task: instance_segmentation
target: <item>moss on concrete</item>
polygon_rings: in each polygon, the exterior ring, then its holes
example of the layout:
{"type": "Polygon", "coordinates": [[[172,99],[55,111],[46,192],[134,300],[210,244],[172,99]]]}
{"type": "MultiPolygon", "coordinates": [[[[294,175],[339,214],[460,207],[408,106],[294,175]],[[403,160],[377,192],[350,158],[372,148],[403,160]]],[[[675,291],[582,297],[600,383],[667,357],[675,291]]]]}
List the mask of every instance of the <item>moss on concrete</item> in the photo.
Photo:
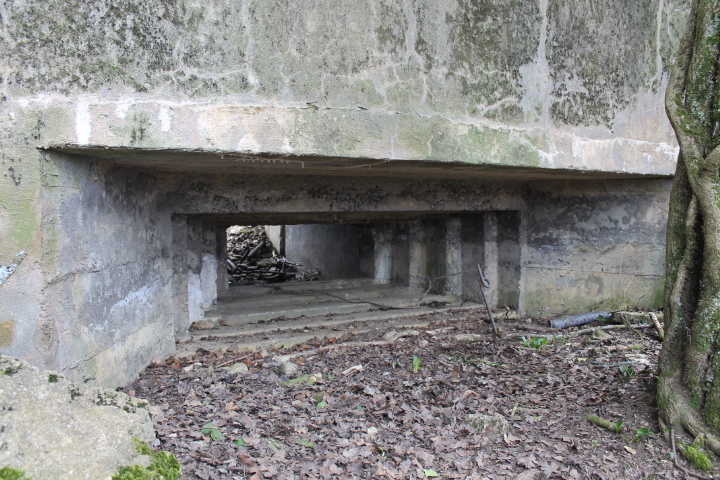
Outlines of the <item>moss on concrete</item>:
{"type": "Polygon", "coordinates": [[[150,466],[144,466],[136,465],[123,467],[119,469],[118,473],[112,476],[112,480],[177,480],[182,474],[182,469],[178,460],[172,453],[164,451],[155,452],[145,443],[136,439],[136,445],[138,453],[150,456],[152,460],[150,466]]]}
{"type": "Polygon", "coordinates": [[[0,480],[31,480],[25,476],[25,473],[21,470],[5,466],[7,467],[0,468],[0,480]]]}

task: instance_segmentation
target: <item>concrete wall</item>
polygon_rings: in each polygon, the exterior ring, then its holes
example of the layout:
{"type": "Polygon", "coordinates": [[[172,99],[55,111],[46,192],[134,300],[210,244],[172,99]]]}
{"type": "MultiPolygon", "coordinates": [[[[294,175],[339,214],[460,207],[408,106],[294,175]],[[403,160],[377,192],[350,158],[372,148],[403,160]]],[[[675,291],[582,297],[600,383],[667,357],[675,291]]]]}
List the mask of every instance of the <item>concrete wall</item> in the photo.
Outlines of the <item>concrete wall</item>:
{"type": "MultiPolygon", "coordinates": [[[[436,213],[444,210],[456,214],[508,210],[521,212],[521,257],[524,267],[519,304],[544,312],[587,307],[588,295],[644,302],[657,297],[659,238],[666,191],[663,181],[617,180],[618,190],[606,178],[628,175],[669,176],[674,170],[677,146],[662,107],[668,69],[688,12],[687,0],[611,0],[603,3],[560,0],[323,2],[148,0],[141,1],[13,0],[0,5],[0,172],[0,351],[106,385],[123,384],[154,357],[173,351],[173,333],[182,334],[191,315],[190,305],[176,300],[201,291],[200,304],[212,301],[213,240],[198,245],[192,215],[268,215],[266,222],[333,221],[332,215],[369,210],[377,221],[394,222],[394,212],[436,213]],[[568,178],[581,172],[604,180],[558,182],[552,188],[532,183],[540,171],[568,178]],[[579,224],[551,230],[535,216],[554,219],[564,211],[579,224]],[[598,282],[581,276],[584,270],[597,272],[598,282]],[[636,225],[647,226],[650,233],[633,234],[636,225]]],[[[407,264],[453,247],[457,258],[456,230],[440,224],[421,242],[409,222],[407,264]]],[[[425,272],[395,268],[391,276],[419,285],[425,272]]],[[[448,272],[447,259],[426,268],[448,272]]],[[[225,219],[199,220],[210,230],[225,219]]]]}
{"type": "Polygon", "coordinates": [[[302,263],[302,269],[308,271],[319,270],[318,278],[324,280],[361,277],[358,238],[355,226],[349,225],[287,225],[285,238],[286,244],[285,250],[287,258],[294,262],[302,263]]]}

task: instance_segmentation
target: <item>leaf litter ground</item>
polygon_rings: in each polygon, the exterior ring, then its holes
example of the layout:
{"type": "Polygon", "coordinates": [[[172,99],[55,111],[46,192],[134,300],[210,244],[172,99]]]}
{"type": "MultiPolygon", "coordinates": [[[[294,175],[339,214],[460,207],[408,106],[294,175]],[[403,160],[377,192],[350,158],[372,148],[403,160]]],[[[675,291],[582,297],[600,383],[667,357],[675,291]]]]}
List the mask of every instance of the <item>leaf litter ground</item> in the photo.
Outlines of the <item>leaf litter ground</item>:
{"type": "Polygon", "coordinates": [[[153,446],[172,452],[180,459],[187,479],[293,479],[368,478],[410,479],[439,478],[486,479],[585,479],[684,478],[672,466],[668,446],[659,435],[654,402],[655,371],[660,345],[655,330],[611,330],[602,341],[589,335],[567,336],[579,328],[553,332],[554,338],[536,323],[500,321],[503,337],[497,350],[490,340],[487,325],[475,315],[462,311],[424,316],[430,327],[397,332],[390,330],[311,341],[288,349],[271,349],[251,354],[234,352],[232,348],[211,352],[201,349],[194,355],[153,362],[126,391],[151,402],[158,438],[153,446]],[[587,422],[588,414],[625,423],[625,433],[613,433],[587,422]],[[486,341],[467,342],[467,334],[480,334],[486,341]],[[549,342],[533,339],[548,334],[549,342]]]}

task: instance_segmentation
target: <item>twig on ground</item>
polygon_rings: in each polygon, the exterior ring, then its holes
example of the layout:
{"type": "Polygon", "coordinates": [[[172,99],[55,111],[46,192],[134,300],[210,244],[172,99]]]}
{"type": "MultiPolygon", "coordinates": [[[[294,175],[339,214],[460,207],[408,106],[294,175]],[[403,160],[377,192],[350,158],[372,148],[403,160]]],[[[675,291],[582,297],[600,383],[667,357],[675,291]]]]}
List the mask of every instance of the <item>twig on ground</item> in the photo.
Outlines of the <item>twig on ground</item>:
{"type": "Polygon", "coordinates": [[[659,335],[661,343],[663,340],[664,342],[664,328],[660,323],[656,315],[652,312],[651,313],[650,311],[649,316],[659,335]]]}
{"type": "MultiPolygon", "coordinates": [[[[570,334],[570,337],[573,337],[584,334],[591,333],[596,330],[604,330],[623,329],[629,327],[626,325],[607,325],[609,326],[604,326],[588,328],[579,330],[570,334]]],[[[649,324],[642,324],[634,326],[637,328],[646,328],[652,326],[649,324]]]]}
{"type": "Polygon", "coordinates": [[[621,313],[621,317],[623,320],[625,325],[633,331],[634,333],[638,335],[641,341],[643,340],[643,335],[637,330],[632,326],[629,320],[624,313],[621,313]]]}

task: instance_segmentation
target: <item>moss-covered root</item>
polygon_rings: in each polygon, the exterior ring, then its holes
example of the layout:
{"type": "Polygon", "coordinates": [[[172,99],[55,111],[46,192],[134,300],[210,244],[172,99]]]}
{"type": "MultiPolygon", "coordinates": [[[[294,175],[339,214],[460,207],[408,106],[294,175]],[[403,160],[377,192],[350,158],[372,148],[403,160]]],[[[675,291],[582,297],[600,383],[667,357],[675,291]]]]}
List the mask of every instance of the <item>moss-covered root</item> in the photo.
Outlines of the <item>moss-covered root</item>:
{"type": "Polygon", "coordinates": [[[153,458],[150,465],[146,467],[137,465],[122,467],[112,478],[112,480],[177,480],[182,474],[182,470],[178,460],[172,453],[164,451],[155,452],[146,444],[136,439],[136,447],[138,452],[144,455],[149,455],[153,458]]]}
{"type": "Polygon", "coordinates": [[[612,432],[618,433],[622,433],[624,430],[624,422],[619,422],[615,423],[594,415],[587,416],[589,421],[594,424],[607,429],[612,432]]]}
{"type": "Polygon", "coordinates": [[[697,441],[703,437],[698,437],[694,443],[685,447],[685,448],[681,450],[683,454],[693,466],[701,470],[706,471],[712,470],[713,466],[712,462],[707,454],[702,450],[704,442],[699,442],[697,441]]]}
{"type": "Polygon", "coordinates": [[[658,379],[657,396],[659,412],[659,419],[664,427],[664,433],[669,441],[671,432],[684,430],[688,432],[695,438],[702,438],[706,448],[720,457],[720,438],[709,431],[705,423],[699,419],[696,411],[692,409],[680,381],[666,372],[660,375],[658,379]]]}

